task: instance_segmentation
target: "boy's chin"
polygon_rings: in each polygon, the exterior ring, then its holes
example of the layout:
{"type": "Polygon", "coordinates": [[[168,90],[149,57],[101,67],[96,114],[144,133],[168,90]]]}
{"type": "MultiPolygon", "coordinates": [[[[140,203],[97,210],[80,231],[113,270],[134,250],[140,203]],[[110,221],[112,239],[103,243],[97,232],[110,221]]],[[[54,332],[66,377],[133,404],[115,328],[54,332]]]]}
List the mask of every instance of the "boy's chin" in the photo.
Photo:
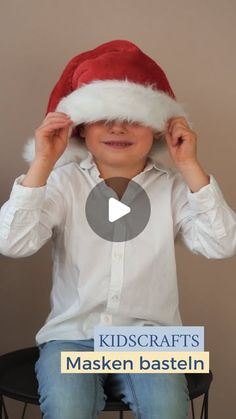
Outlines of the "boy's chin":
{"type": "Polygon", "coordinates": [[[95,159],[103,163],[103,164],[111,166],[112,165],[115,167],[119,167],[123,166],[125,167],[135,165],[136,162],[137,164],[137,159],[133,159],[130,155],[125,157],[123,153],[109,153],[109,155],[104,156],[101,158],[94,156],[95,159]]]}

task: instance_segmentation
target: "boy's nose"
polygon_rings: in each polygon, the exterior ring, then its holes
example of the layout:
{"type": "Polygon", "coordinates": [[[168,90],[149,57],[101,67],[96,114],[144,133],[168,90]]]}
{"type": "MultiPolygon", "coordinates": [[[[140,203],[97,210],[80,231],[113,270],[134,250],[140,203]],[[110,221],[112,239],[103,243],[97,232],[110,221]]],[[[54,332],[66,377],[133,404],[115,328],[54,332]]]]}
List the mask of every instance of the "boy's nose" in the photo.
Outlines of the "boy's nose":
{"type": "Polygon", "coordinates": [[[127,122],[118,121],[114,120],[116,121],[109,121],[109,128],[111,132],[119,133],[121,132],[125,132],[126,130],[126,126],[127,122]]]}

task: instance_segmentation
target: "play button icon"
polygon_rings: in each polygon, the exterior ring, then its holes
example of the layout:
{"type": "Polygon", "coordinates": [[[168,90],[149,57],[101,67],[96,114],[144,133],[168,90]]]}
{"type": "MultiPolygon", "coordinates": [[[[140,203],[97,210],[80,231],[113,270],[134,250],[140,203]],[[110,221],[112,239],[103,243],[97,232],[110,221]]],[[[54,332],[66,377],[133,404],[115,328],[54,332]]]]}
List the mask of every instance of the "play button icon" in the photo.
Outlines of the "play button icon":
{"type": "Polygon", "coordinates": [[[122,203],[116,199],[114,198],[110,198],[109,201],[109,215],[108,217],[110,222],[113,222],[119,219],[129,213],[130,213],[131,209],[130,207],[122,203]]]}
{"type": "Polygon", "coordinates": [[[92,230],[103,239],[114,242],[121,242],[133,239],[143,231],[149,221],[151,210],[150,200],[144,189],[136,182],[130,179],[119,177],[113,177],[100,182],[92,189],[87,198],[85,210],[87,221],[92,230]]]}

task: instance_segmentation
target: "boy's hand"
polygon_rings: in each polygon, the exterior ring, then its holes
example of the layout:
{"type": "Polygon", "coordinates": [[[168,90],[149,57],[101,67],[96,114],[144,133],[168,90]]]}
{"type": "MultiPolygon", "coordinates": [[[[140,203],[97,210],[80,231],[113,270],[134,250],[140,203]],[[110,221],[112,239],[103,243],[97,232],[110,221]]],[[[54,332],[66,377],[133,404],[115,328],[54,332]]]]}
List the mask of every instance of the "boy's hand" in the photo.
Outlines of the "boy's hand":
{"type": "Polygon", "coordinates": [[[68,144],[69,131],[72,126],[73,122],[70,117],[65,114],[61,112],[49,112],[45,118],[42,123],[35,131],[35,136],[36,142],[35,147],[36,151],[36,155],[35,159],[50,162],[54,164],[59,158],[63,153],[68,144]]]}
{"type": "Polygon", "coordinates": [[[210,177],[203,169],[197,159],[197,136],[195,132],[190,129],[186,120],[184,117],[176,117],[170,119],[167,123],[165,134],[165,136],[169,151],[177,167],[182,174],[191,191],[196,192],[206,185],[210,184],[210,177]]]}
{"type": "Polygon", "coordinates": [[[185,165],[187,163],[196,163],[197,159],[197,136],[195,132],[190,129],[186,120],[184,117],[177,117],[169,119],[166,125],[165,136],[169,151],[177,167],[181,167],[181,165],[185,165]]]}

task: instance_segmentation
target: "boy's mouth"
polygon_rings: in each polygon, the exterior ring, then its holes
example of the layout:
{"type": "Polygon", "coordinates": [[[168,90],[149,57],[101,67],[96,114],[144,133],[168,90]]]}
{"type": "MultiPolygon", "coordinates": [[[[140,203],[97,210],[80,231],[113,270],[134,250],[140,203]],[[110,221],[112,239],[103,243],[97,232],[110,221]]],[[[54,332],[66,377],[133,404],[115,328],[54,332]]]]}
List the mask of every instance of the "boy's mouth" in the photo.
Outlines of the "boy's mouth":
{"type": "Polygon", "coordinates": [[[133,143],[132,143],[128,141],[124,141],[118,140],[120,141],[103,141],[103,145],[104,144],[109,147],[117,149],[122,149],[130,147],[133,143]]]}

